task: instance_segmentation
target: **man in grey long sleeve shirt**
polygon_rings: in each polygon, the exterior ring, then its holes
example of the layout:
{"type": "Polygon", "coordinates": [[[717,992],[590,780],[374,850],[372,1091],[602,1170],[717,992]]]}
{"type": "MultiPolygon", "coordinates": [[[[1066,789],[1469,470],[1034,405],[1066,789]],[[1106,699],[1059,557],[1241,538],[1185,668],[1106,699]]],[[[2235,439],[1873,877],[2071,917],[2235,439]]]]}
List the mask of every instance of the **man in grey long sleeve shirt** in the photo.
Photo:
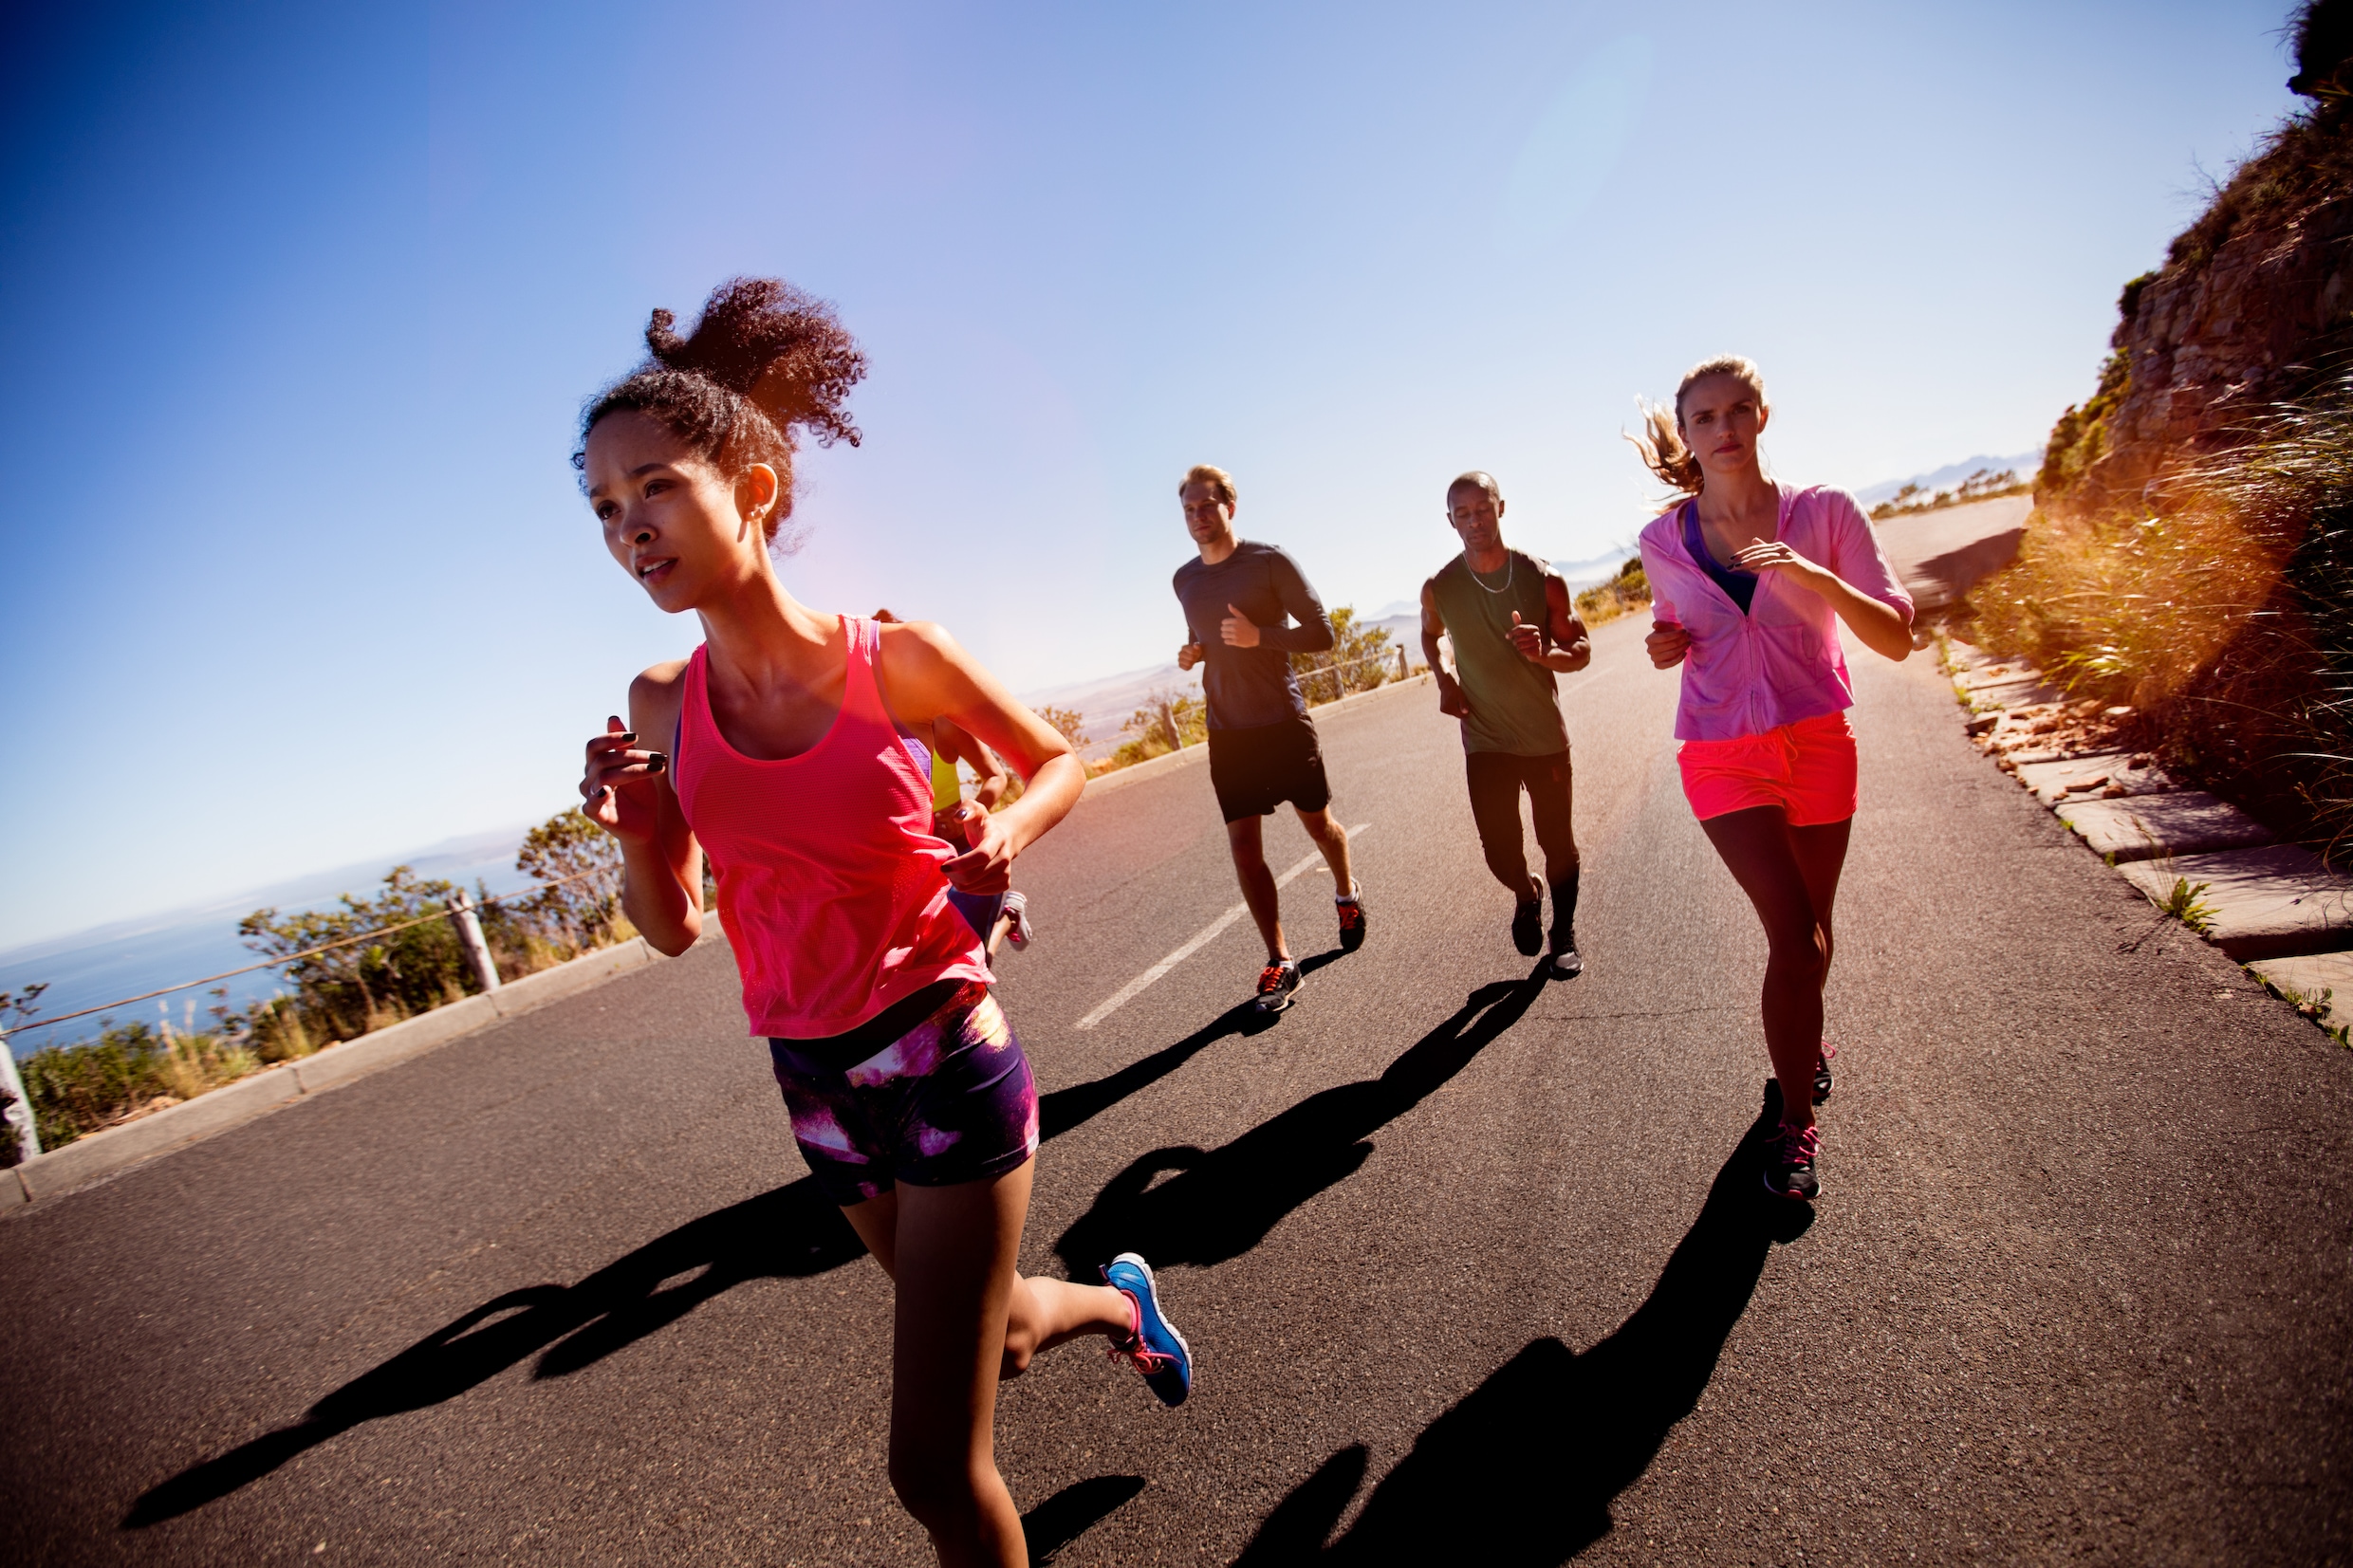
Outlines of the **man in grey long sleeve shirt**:
{"type": "Polygon", "coordinates": [[[1225,471],[1199,464],[1188,472],[1178,493],[1197,556],[1175,573],[1174,587],[1188,620],[1188,640],[1177,655],[1182,670],[1203,663],[1212,783],[1224,817],[1244,898],[1267,944],[1268,961],[1257,985],[1257,1005],[1271,1012],[1287,1007],[1302,983],[1280,925],[1278,890],[1263,853],[1262,818],[1288,801],[1333,872],[1342,949],[1353,951],[1364,941],[1365,915],[1351,871],[1346,831],[1333,817],[1318,739],[1289,664],[1289,654],[1322,652],[1334,646],[1334,634],[1324,606],[1293,561],[1278,547],[1237,539],[1232,526],[1237,493],[1225,471]]]}

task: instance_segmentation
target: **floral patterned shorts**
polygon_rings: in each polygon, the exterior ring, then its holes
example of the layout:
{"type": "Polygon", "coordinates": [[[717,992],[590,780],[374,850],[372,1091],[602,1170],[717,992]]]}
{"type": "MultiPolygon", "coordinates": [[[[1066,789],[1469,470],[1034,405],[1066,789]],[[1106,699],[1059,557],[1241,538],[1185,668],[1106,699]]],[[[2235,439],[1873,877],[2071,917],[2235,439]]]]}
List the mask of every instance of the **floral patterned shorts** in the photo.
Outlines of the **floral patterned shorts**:
{"type": "Polygon", "coordinates": [[[1014,1169],[1034,1155],[1039,1140],[1038,1098],[1028,1061],[1001,1008],[984,985],[968,981],[922,1023],[851,1067],[837,1072],[795,1051],[792,1041],[770,1039],[771,1059],[799,1146],[820,1186],[836,1205],[847,1208],[880,1195],[902,1181],[918,1186],[947,1186],[994,1176],[1014,1169]]]}

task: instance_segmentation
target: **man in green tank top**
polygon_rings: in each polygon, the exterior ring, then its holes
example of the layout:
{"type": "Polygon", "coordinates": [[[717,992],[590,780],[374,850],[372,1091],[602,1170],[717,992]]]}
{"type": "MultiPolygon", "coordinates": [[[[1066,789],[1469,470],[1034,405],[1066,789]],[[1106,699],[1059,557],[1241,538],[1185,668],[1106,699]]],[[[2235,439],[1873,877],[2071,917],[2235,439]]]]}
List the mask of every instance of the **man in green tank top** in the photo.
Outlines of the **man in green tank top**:
{"type": "Polygon", "coordinates": [[[1572,785],[1568,738],[1558,702],[1555,674],[1582,670],[1590,660],[1590,641],[1564,581],[1541,562],[1503,544],[1499,528],[1506,506],[1492,476],[1476,470],[1454,479],[1447,495],[1449,521],[1462,541],[1463,551],[1424,584],[1421,596],[1423,651],[1439,687],[1439,710],[1461,720],[1471,805],[1488,867],[1516,899],[1510,931],[1519,952],[1532,957],[1542,950],[1542,887],[1529,873],[1524,852],[1518,799],[1527,792],[1554,904],[1549,938],[1553,973],[1566,978],[1582,971],[1573,932],[1581,867],[1572,826],[1572,785]],[[1454,670],[1448,673],[1438,646],[1441,635],[1451,643],[1454,670]]]}

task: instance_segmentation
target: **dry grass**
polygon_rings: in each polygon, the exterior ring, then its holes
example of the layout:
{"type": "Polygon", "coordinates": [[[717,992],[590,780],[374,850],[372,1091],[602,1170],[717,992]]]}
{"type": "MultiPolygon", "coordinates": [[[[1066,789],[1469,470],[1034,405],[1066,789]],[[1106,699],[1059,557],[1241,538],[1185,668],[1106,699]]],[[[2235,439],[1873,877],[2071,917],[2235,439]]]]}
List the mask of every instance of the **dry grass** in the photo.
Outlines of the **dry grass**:
{"type": "Polygon", "coordinates": [[[105,1029],[97,1043],[43,1049],[27,1056],[19,1063],[43,1149],[54,1149],[93,1132],[137,1119],[248,1076],[264,1065],[255,1050],[222,1034],[174,1030],[166,1021],[159,1029],[139,1023],[105,1029]]]}
{"type": "Polygon", "coordinates": [[[2344,381],[2310,403],[2272,407],[2240,433],[2239,444],[2168,481],[2152,509],[2137,514],[2079,516],[2047,507],[2032,518],[2018,563],[1972,595],[1975,638],[2007,655],[2023,655],[2066,685],[2071,695],[2134,708],[2127,744],[2158,751],[2167,765],[2242,806],[2284,835],[2335,852],[2353,839],[2353,381],[2344,381]]]}
{"type": "Polygon", "coordinates": [[[2153,710],[2181,692],[2270,599],[2281,577],[2283,553],[2224,514],[2107,522],[2037,513],[2029,524],[2017,563],[1973,597],[1977,636],[1989,646],[2025,657],[2066,683],[2071,693],[2153,710]]]}
{"type": "Polygon", "coordinates": [[[1577,612],[1588,629],[1596,628],[1640,609],[1645,609],[1652,603],[1652,595],[1639,556],[1626,562],[1613,581],[1576,594],[1574,601],[1577,612]]]}

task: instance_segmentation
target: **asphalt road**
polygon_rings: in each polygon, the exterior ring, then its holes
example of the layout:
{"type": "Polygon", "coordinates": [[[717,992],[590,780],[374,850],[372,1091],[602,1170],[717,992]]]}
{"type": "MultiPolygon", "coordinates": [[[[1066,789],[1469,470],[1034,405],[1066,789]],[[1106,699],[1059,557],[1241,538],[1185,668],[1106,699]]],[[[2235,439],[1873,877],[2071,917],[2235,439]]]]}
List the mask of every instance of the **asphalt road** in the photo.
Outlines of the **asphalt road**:
{"type": "MultiPolygon", "coordinates": [[[[1055,1562],[2328,1561],[2351,1552],[2353,1062],[2211,950],[2169,925],[1963,742],[1951,697],[1926,661],[1859,666],[1864,780],[1829,1008],[1841,1079],[1825,1116],[1824,1199],[1812,1215],[1765,1198],[1745,1143],[1766,1070],[1754,1005],[1762,939],[1678,797],[1668,733],[1675,682],[1646,668],[1635,620],[1603,630],[1593,669],[1566,681],[1586,875],[1582,980],[1532,982],[1474,846],[1454,728],[1415,687],[1326,713],[1325,744],[1375,922],[1363,951],[1338,956],[1321,874],[1293,882],[1285,902],[1314,971],[1295,1009],[1265,1025],[1239,1010],[1260,958],[1241,920],[1088,1031],[1073,1024],[1235,901],[1205,770],[1190,767],[1091,800],[1021,864],[1040,940],[1002,964],[1002,995],[1049,1092],[1025,1266],[1078,1274],[1128,1246],[1150,1256],[1199,1363],[1195,1397],[1174,1412],[1083,1345],[1053,1353],[1002,1396],[999,1461],[1055,1562]]],[[[888,1286],[804,1178],[760,1046],[745,1039],[727,950],[710,947],[0,1223],[0,1558],[9,1562],[924,1562],[884,1478],[888,1286]]],[[[1289,822],[1269,834],[1278,866],[1308,848],[1289,822]]]]}

